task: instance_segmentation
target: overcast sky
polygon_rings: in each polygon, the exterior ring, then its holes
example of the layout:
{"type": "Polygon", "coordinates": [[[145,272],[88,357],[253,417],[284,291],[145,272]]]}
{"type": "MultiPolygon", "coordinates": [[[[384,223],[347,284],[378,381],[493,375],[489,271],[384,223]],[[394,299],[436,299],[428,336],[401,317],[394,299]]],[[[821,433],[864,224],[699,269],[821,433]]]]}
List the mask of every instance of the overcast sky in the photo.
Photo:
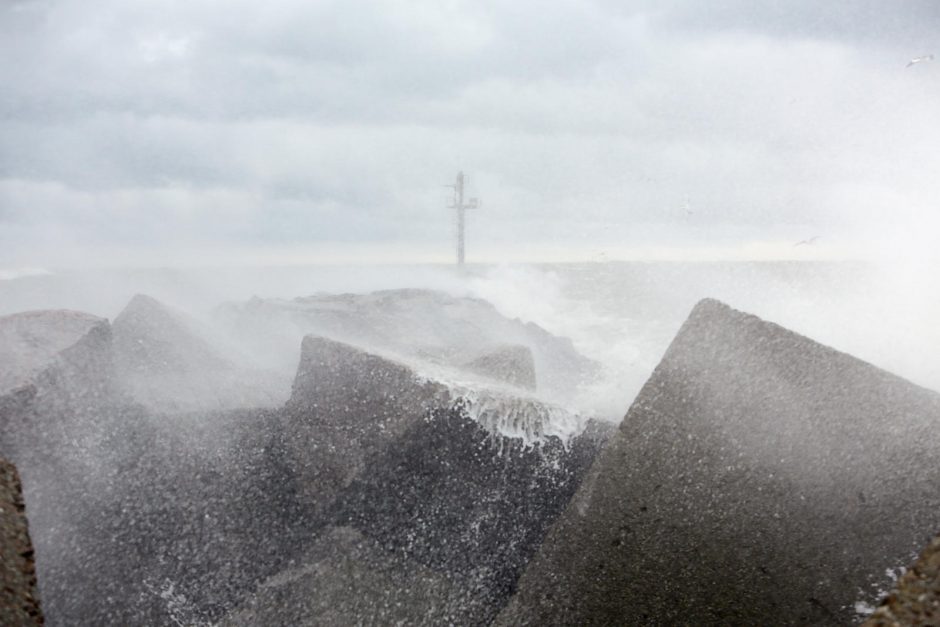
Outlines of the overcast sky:
{"type": "Polygon", "coordinates": [[[454,226],[445,185],[464,169],[483,204],[468,217],[470,259],[580,259],[687,256],[841,256],[886,242],[906,250],[930,246],[940,237],[940,8],[939,0],[787,1],[481,1],[3,0],[0,14],[0,266],[248,261],[450,260],[454,226]],[[939,58],[905,67],[912,58],[933,53],[939,58]],[[815,245],[795,247],[793,242],[816,236],[815,245]]]}

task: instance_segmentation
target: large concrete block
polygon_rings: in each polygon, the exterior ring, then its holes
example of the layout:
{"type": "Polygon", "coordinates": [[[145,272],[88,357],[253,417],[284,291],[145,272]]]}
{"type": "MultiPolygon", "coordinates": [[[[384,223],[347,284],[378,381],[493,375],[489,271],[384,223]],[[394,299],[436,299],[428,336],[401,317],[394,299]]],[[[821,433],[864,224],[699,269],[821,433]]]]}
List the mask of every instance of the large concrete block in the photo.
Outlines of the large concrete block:
{"type": "Polygon", "coordinates": [[[500,624],[847,624],[857,619],[856,607],[877,602],[878,591],[889,588],[888,572],[908,563],[940,522],[940,396],[854,358],[710,299],[697,305],[520,580],[519,591],[498,619],[500,624]]]}
{"type": "Polygon", "coordinates": [[[287,399],[290,379],[272,372],[245,367],[231,358],[227,352],[234,352],[207,328],[188,316],[148,296],[137,294],[112,323],[114,359],[118,384],[126,394],[152,411],[166,412],[209,411],[224,409],[279,406],[287,399]]]}
{"type": "Polygon", "coordinates": [[[113,369],[111,328],[100,319],[77,342],[49,352],[51,368],[38,368],[6,398],[16,401],[2,415],[39,428],[25,431],[14,449],[25,458],[24,483],[31,485],[39,577],[45,612],[51,622],[94,624],[197,624],[217,621],[250,597],[255,615],[265,614],[271,592],[314,621],[347,612],[329,600],[347,594],[344,608],[363,619],[391,616],[382,604],[395,603],[402,583],[426,581],[428,598],[443,599],[427,617],[488,616],[498,609],[551,520],[563,507],[604,437],[602,432],[570,444],[557,436],[571,425],[555,423],[556,410],[534,399],[488,395],[484,390],[458,390],[393,359],[320,338],[305,339],[291,400],[283,409],[160,414],[132,401],[111,383],[131,369],[165,357],[170,375],[191,363],[185,350],[186,337],[175,335],[175,320],[151,315],[154,303],[138,298],[135,317],[117,325],[129,358],[113,369]],[[323,551],[348,535],[334,536],[336,526],[347,530],[363,558],[354,564],[344,557],[335,567],[363,584],[360,590],[337,584],[323,599],[338,613],[310,616],[298,589],[278,586],[311,563],[323,563],[323,551]],[[139,340],[160,339],[156,351],[133,352],[139,340]],[[423,527],[429,536],[408,553],[408,539],[423,527]],[[94,398],[71,395],[91,388],[106,391],[94,398]],[[511,518],[520,507],[527,513],[516,525],[511,518]],[[102,387],[82,380],[82,376],[102,379],[102,387]]]}
{"type": "Polygon", "coordinates": [[[272,439],[262,410],[169,416],[149,412],[125,393],[140,390],[127,384],[127,376],[154,377],[155,393],[137,398],[165,410],[174,399],[192,400],[193,388],[185,383],[201,376],[210,381],[228,363],[215,357],[173,314],[154,301],[142,297],[135,300],[114,332],[105,319],[70,311],[29,312],[0,318],[0,365],[5,394],[0,395],[0,451],[17,463],[30,506],[30,522],[45,616],[53,623],[112,624],[157,624],[174,620],[210,620],[228,609],[228,601],[280,567],[304,527],[291,503],[290,483],[266,445],[272,439]]]}
{"type": "Polygon", "coordinates": [[[298,476],[305,502],[325,505],[363,470],[369,458],[380,453],[389,443],[402,436],[411,425],[425,418],[433,408],[449,405],[451,401],[446,386],[420,376],[407,365],[343,343],[320,337],[308,336],[303,339],[300,359],[290,399],[282,413],[279,427],[287,462],[298,476]]]}
{"type": "Polygon", "coordinates": [[[107,320],[84,313],[66,310],[47,310],[26,312],[0,317],[0,398],[20,393],[25,389],[34,388],[32,394],[42,394],[54,389],[57,395],[65,395],[76,401],[89,402],[108,391],[107,387],[111,379],[110,330],[107,320]]]}
{"type": "Polygon", "coordinates": [[[102,406],[111,402],[115,396],[111,347],[111,330],[107,320],[79,312],[56,310],[28,312],[0,317],[0,453],[18,465],[26,483],[30,486],[33,469],[58,460],[58,456],[50,456],[52,449],[64,445],[73,452],[86,446],[90,429],[83,428],[89,423],[97,421],[102,406]]]}
{"type": "Polygon", "coordinates": [[[403,554],[386,551],[376,542],[350,527],[328,528],[304,556],[301,564],[289,568],[265,580],[240,608],[226,617],[220,624],[227,627],[250,625],[377,625],[458,624],[466,618],[465,605],[454,583],[445,576],[413,561],[403,554]]]}
{"type": "Polygon", "coordinates": [[[30,528],[36,554],[36,568],[46,616],[54,622],[61,600],[71,592],[73,582],[89,579],[76,555],[81,547],[81,534],[77,532],[78,522],[86,512],[95,510],[97,495],[103,492],[100,469],[104,466],[102,453],[111,449],[107,442],[113,430],[108,428],[107,408],[115,399],[111,346],[111,330],[106,320],[84,313],[69,311],[35,311],[0,317],[0,367],[3,371],[0,395],[0,453],[17,465],[26,497],[30,504],[30,528]]]}
{"type": "MultiPolygon", "coordinates": [[[[252,353],[283,364],[285,357],[291,369],[296,364],[298,343],[303,336],[315,335],[389,354],[399,355],[411,362],[415,360],[458,368],[509,346],[528,347],[533,359],[534,377],[517,378],[523,386],[537,380],[541,392],[556,400],[564,400],[575,393],[580,383],[597,372],[598,364],[580,354],[568,338],[555,336],[537,325],[505,317],[490,303],[482,299],[454,296],[439,291],[419,289],[380,290],[369,294],[320,294],[291,300],[253,299],[245,303],[224,305],[215,312],[220,325],[252,343],[252,353]]],[[[494,373],[491,362],[486,372],[494,373]]],[[[469,371],[480,371],[470,366],[469,371]]]]}
{"type": "Polygon", "coordinates": [[[327,606],[360,608],[349,620],[360,624],[395,616],[409,624],[487,624],[513,591],[517,578],[553,520],[562,511],[610,430],[593,422],[584,433],[567,439],[550,434],[552,413],[537,400],[511,397],[480,402],[485,392],[456,389],[418,373],[402,363],[324,338],[306,337],[292,398],[281,418],[282,447],[303,507],[320,512],[319,517],[332,528],[352,529],[370,547],[368,560],[386,565],[325,561],[316,548],[300,565],[266,583],[248,602],[244,614],[263,623],[288,620],[294,624],[321,624],[336,613],[327,606]],[[408,601],[410,595],[395,593],[404,582],[421,580],[430,586],[426,602],[408,601]],[[394,577],[325,577],[324,571],[375,573],[383,569],[400,574],[394,577]],[[403,605],[386,616],[382,599],[398,597],[403,605]],[[333,598],[345,597],[341,603],[326,603],[333,598]],[[363,602],[375,598],[375,607],[363,602]]]}
{"type": "Polygon", "coordinates": [[[566,443],[557,438],[548,438],[536,445],[490,431],[457,408],[436,411],[428,420],[419,421],[368,465],[334,501],[327,514],[333,524],[355,527],[392,554],[403,555],[452,582],[455,592],[445,614],[436,615],[428,609],[412,613],[412,624],[420,617],[428,623],[487,624],[509,598],[524,567],[538,547],[552,522],[564,509],[608,434],[606,426],[591,422],[587,430],[566,443]]]}

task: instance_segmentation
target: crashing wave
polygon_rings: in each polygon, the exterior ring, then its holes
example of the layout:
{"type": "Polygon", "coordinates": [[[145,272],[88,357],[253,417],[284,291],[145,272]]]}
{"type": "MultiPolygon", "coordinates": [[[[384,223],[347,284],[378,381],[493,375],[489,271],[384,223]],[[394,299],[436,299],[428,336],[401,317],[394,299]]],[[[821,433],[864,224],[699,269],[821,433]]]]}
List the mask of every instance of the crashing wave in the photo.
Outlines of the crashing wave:
{"type": "Polygon", "coordinates": [[[586,421],[584,417],[559,406],[549,404],[533,399],[504,396],[487,391],[467,390],[455,399],[453,407],[479,424],[489,432],[510,438],[519,439],[527,446],[535,446],[545,443],[549,437],[558,437],[566,448],[571,440],[582,432],[586,421]]]}
{"type": "MultiPolygon", "coordinates": [[[[492,435],[518,440],[527,448],[543,445],[551,438],[558,438],[566,449],[572,439],[582,433],[589,418],[579,412],[535,398],[518,395],[519,390],[510,387],[500,388],[442,379],[437,377],[419,376],[419,381],[424,384],[432,382],[442,386],[445,391],[440,400],[443,407],[477,423],[492,435]]],[[[429,407],[428,418],[433,419],[435,411],[429,407]]]]}

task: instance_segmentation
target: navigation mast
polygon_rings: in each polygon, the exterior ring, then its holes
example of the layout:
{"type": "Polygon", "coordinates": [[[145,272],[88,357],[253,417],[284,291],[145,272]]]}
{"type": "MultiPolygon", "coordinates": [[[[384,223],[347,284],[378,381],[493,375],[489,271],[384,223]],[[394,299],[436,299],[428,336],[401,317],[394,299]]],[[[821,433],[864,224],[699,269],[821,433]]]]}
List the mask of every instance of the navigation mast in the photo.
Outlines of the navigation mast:
{"type": "Polygon", "coordinates": [[[464,198],[465,175],[462,171],[457,173],[456,183],[445,186],[454,188],[454,196],[453,203],[448,208],[456,209],[457,215],[457,266],[463,266],[465,262],[465,213],[467,209],[474,209],[479,206],[479,202],[477,198],[469,198],[465,203],[464,198]]]}

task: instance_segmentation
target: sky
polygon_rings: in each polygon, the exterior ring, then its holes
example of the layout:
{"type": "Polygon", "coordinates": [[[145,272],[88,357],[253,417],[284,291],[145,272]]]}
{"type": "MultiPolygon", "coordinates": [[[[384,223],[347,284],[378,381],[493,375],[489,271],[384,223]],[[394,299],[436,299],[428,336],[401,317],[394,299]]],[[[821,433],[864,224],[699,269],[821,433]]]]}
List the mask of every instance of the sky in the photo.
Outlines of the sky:
{"type": "Polygon", "coordinates": [[[451,261],[455,224],[448,185],[463,170],[482,206],[468,213],[468,257],[472,262],[698,258],[851,258],[875,254],[933,254],[940,222],[940,0],[821,2],[806,0],[751,2],[741,0],[509,1],[108,0],[3,0],[0,11],[0,268],[238,263],[451,261]],[[907,63],[930,53],[938,60],[907,63]]]}

